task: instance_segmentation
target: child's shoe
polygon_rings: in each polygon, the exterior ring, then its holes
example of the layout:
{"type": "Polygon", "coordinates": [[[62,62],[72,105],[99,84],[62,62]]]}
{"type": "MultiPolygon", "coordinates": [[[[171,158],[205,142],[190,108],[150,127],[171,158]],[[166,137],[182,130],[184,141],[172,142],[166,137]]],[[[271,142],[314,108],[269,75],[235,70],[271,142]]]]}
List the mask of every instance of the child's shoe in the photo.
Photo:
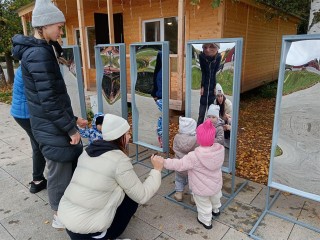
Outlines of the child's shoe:
{"type": "Polygon", "coordinates": [[[195,205],[195,201],[194,200],[193,195],[190,195],[190,203],[193,205],[195,205]]]}
{"type": "Polygon", "coordinates": [[[183,199],[183,193],[181,192],[176,192],[173,197],[176,201],[181,202],[183,199]]]}
{"type": "Polygon", "coordinates": [[[210,229],[212,229],[212,225],[211,223],[208,227],[207,225],[203,223],[197,218],[197,220],[202,226],[203,224],[203,227],[209,230],[210,229]]]}
{"type": "Polygon", "coordinates": [[[220,210],[218,209],[213,209],[212,214],[212,215],[216,217],[220,215],[220,210]]]}

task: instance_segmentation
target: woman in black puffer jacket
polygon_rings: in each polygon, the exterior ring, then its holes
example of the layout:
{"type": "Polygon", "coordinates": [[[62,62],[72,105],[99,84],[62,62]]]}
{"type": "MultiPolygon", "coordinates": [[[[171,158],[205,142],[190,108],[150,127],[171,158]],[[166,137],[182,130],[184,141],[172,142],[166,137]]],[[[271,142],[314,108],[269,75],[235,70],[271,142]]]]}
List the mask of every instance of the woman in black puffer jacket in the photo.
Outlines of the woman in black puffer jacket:
{"type": "MultiPolygon", "coordinates": [[[[63,227],[57,218],[56,213],[61,198],[72,177],[73,169],[83,148],[75,117],[72,110],[71,103],[64,80],[61,73],[57,59],[57,50],[52,44],[60,38],[63,33],[62,30],[65,20],[63,13],[49,0],[37,0],[33,11],[32,20],[32,25],[35,29],[35,34],[31,37],[20,35],[13,36],[13,55],[21,61],[21,66],[25,89],[26,96],[30,114],[30,120],[33,134],[40,147],[42,153],[46,160],[48,168],[48,194],[51,207],[55,212],[52,226],[58,228],[63,227]]],[[[82,124],[86,121],[79,118],[78,125],[82,124]]]]}
{"type": "Polygon", "coordinates": [[[200,94],[201,95],[200,100],[199,114],[198,118],[197,125],[198,126],[204,122],[205,113],[211,104],[213,104],[215,97],[216,75],[218,71],[220,65],[221,59],[221,55],[218,51],[220,47],[220,43],[207,43],[202,45],[203,51],[199,54],[199,59],[202,76],[200,94]]]}

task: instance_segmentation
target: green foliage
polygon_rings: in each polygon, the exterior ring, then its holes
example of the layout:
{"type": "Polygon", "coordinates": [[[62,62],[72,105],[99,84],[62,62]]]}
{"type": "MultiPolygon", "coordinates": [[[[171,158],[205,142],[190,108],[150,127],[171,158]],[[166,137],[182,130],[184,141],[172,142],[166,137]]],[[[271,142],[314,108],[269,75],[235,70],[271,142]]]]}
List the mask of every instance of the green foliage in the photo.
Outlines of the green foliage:
{"type": "Polygon", "coordinates": [[[11,52],[12,45],[11,44],[11,38],[16,34],[22,33],[22,25],[21,20],[16,11],[21,7],[32,2],[32,0],[1,0],[0,3],[0,18],[1,16],[0,23],[0,30],[1,34],[0,41],[0,53],[6,53],[11,52]]]}
{"type": "Polygon", "coordinates": [[[7,104],[11,104],[12,98],[12,90],[11,86],[7,87],[0,88],[0,102],[6,103],[7,104]]]}
{"type": "MultiPolygon", "coordinates": [[[[303,18],[298,27],[298,33],[307,33],[310,8],[310,0],[290,0],[292,1],[284,0],[256,0],[256,2],[265,4],[271,6],[265,10],[265,19],[270,20],[275,17],[279,16],[286,19],[288,14],[293,14],[303,18]]],[[[223,0],[211,0],[211,4],[210,4],[213,9],[220,7],[223,0]]],[[[190,0],[190,4],[194,6],[200,6],[200,0],[190,0]]],[[[237,2],[240,0],[232,0],[232,2],[237,2]]]]}
{"type": "Polygon", "coordinates": [[[94,117],[94,113],[93,113],[91,108],[87,108],[86,113],[87,111],[87,117],[88,123],[92,124],[91,123],[94,117]]]}
{"type": "Polygon", "coordinates": [[[276,157],[281,156],[283,153],[282,149],[278,146],[276,146],[275,158],[276,157]]]}
{"type": "Polygon", "coordinates": [[[219,7],[221,3],[221,0],[212,0],[211,5],[212,8],[214,9],[219,7]]]}

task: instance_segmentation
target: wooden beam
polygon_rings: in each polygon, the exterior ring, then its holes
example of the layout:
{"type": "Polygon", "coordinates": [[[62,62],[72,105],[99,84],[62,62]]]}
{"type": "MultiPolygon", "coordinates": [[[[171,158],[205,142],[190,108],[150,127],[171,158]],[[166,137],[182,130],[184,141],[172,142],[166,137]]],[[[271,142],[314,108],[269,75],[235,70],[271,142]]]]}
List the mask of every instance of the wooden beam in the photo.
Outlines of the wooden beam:
{"type": "Polygon", "coordinates": [[[81,54],[83,66],[84,85],[85,90],[89,90],[88,87],[89,83],[88,68],[87,49],[87,43],[85,31],[84,13],[83,8],[83,0],[77,0],[77,9],[79,25],[80,36],[81,46],[81,54]]]}
{"type": "Polygon", "coordinates": [[[23,33],[26,37],[28,35],[27,26],[27,24],[25,16],[21,16],[21,18],[23,29],[23,33]]]}
{"type": "Polygon", "coordinates": [[[113,14],[113,9],[112,0],[107,0],[107,4],[108,18],[109,35],[109,40],[110,44],[115,43],[114,33],[114,29],[113,14]]]}
{"type": "Polygon", "coordinates": [[[17,12],[19,16],[20,17],[29,13],[33,13],[32,12],[34,8],[35,2],[28,4],[18,9],[17,12]]]}
{"type": "Polygon", "coordinates": [[[184,36],[185,30],[184,18],[185,10],[185,5],[184,0],[179,0],[178,3],[178,46],[177,55],[178,53],[177,61],[177,65],[178,81],[177,85],[178,89],[177,94],[177,99],[183,101],[183,85],[184,77],[183,79],[184,73],[184,59],[185,39],[185,34],[184,36]]]}

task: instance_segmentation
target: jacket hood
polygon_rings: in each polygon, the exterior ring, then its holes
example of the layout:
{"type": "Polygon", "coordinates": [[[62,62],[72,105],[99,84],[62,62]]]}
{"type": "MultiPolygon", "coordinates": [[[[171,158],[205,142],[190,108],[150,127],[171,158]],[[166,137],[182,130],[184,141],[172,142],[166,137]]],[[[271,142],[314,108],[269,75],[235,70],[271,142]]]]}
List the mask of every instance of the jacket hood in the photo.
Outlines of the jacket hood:
{"type": "Polygon", "coordinates": [[[100,112],[99,112],[95,114],[94,115],[94,116],[92,120],[91,125],[93,129],[97,129],[96,126],[96,119],[100,116],[102,116],[103,118],[104,114],[100,112]]]}
{"type": "Polygon", "coordinates": [[[226,125],[225,124],[224,120],[219,117],[217,123],[215,125],[216,128],[220,126],[226,125]]]}
{"type": "Polygon", "coordinates": [[[16,34],[12,39],[13,48],[12,49],[12,53],[15,58],[21,61],[23,53],[29,48],[32,47],[37,47],[41,46],[49,48],[52,48],[45,40],[41,39],[37,39],[33,37],[21,35],[22,34],[16,34]]]}
{"type": "Polygon", "coordinates": [[[175,155],[179,158],[181,158],[185,155],[192,151],[198,146],[195,135],[191,135],[179,133],[175,136],[173,148],[175,155]]]}
{"type": "Polygon", "coordinates": [[[218,143],[214,143],[212,146],[208,147],[201,147],[201,146],[195,149],[195,154],[198,159],[207,169],[211,170],[215,170],[217,167],[222,165],[219,163],[220,159],[224,159],[225,150],[223,145],[222,147],[222,145],[218,143]]]}
{"type": "Polygon", "coordinates": [[[97,157],[109,151],[115,150],[119,150],[119,147],[115,144],[111,142],[108,142],[104,140],[97,140],[93,142],[85,149],[85,150],[90,157],[97,157]]]}

